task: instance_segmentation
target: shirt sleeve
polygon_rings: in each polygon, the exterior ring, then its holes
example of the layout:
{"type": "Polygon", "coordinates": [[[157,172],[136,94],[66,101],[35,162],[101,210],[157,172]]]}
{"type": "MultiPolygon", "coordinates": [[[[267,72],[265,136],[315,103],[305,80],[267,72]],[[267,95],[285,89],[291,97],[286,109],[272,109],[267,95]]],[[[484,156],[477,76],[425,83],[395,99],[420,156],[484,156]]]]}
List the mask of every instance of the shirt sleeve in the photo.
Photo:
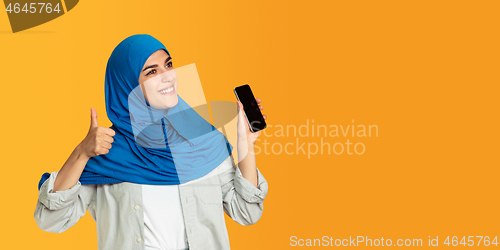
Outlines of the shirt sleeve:
{"type": "Polygon", "coordinates": [[[221,183],[224,210],[226,214],[238,223],[242,225],[251,225],[256,223],[261,217],[263,210],[263,202],[268,192],[268,183],[258,168],[257,169],[258,178],[257,182],[258,184],[256,188],[253,183],[243,177],[240,170],[234,164],[233,158],[231,154],[231,161],[233,167],[220,173],[219,176],[221,183]]]}
{"type": "Polygon", "coordinates": [[[64,190],[53,192],[54,184],[58,172],[52,172],[47,180],[40,187],[38,199],[34,215],[35,220],[39,228],[47,232],[62,233],[74,225],[75,225],[78,220],[85,215],[88,206],[96,192],[96,185],[82,185],[79,181],[71,188],[64,190]]]}

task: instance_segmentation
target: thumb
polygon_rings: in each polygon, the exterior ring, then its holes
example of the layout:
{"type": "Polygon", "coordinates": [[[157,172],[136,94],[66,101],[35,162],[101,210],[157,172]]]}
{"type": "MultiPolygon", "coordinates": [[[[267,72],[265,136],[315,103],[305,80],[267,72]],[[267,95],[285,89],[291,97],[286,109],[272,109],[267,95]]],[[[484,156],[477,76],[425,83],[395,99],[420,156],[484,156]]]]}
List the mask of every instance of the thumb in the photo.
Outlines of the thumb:
{"type": "Polygon", "coordinates": [[[90,126],[91,128],[96,127],[98,127],[97,114],[97,113],[94,108],[91,108],[91,126],[90,126]]]}
{"type": "Polygon", "coordinates": [[[237,101],[238,109],[238,113],[241,111],[243,111],[243,104],[239,101],[237,101]]]}
{"type": "Polygon", "coordinates": [[[243,122],[244,123],[245,118],[246,120],[244,113],[243,104],[239,101],[237,101],[238,108],[237,112],[238,120],[239,122],[243,122]]]}

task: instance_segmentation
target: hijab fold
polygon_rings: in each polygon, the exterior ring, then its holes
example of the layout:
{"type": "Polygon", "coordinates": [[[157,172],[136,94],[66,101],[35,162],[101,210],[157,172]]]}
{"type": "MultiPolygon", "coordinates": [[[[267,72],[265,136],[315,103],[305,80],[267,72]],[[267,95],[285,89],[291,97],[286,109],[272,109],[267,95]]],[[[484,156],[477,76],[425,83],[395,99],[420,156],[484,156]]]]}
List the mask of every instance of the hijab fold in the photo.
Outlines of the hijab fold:
{"type": "MultiPolygon", "coordinates": [[[[224,135],[202,117],[178,95],[178,104],[168,109],[160,110],[153,107],[146,101],[138,80],[141,71],[149,56],[161,48],[171,55],[162,43],[152,36],[144,34],[137,34],[129,37],[122,41],[113,51],[107,63],[105,79],[105,89],[106,107],[108,118],[113,124],[110,128],[116,132],[109,153],[92,157],[88,161],[79,179],[82,185],[91,184],[105,184],[126,182],[155,185],[177,185],[199,178],[209,173],[230,156],[233,148],[224,135]]],[[[51,173],[44,173],[38,185],[38,190],[48,177],[51,173]]],[[[182,79],[178,79],[178,86],[182,89],[182,79]]]]}

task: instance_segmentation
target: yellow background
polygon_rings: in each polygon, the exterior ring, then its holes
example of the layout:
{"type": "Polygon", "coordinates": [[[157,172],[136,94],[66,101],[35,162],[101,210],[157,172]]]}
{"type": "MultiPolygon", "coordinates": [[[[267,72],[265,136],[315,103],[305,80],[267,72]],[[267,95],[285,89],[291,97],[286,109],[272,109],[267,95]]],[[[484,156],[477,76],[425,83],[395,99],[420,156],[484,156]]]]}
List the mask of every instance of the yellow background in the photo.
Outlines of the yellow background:
{"type": "MultiPolygon", "coordinates": [[[[0,207],[3,249],[97,249],[95,223],[88,214],[63,234],[47,233],[38,228],[33,217],[38,194],[37,185],[43,172],[57,171],[88,131],[91,107],[97,109],[99,126],[112,126],[105,113],[104,76],[107,60],[115,46],[126,37],[135,34],[150,34],[163,42],[172,55],[175,67],[195,63],[208,100],[235,101],[233,87],[247,83],[251,85],[256,97],[261,98],[268,124],[303,125],[307,120],[326,125],[375,124],[379,127],[379,137],[350,139],[367,145],[364,155],[314,155],[260,154],[257,159],[259,168],[270,184],[261,220],[255,225],[243,227],[226,217],[232,249],[290,249],[290,237],[307,238],[365,236],[372,238],[422,238],[425,245],[429,236],[435,237],[481,235],[493,237],[499,235],[499,103],[499,1],[164,1],[82,1],[70,12],[50,22],[12,35],[6,13],[0,12],[0,52],[2,125],[2,203],[0,207]]],[[[264,137],[270,143],[294,142],[292,137],[264,137]]],[[[302,142],[318,142],[319,138],[301,138],[302,142]]],[[[346,138],[324,138],[332,143],[346,138]]]]}

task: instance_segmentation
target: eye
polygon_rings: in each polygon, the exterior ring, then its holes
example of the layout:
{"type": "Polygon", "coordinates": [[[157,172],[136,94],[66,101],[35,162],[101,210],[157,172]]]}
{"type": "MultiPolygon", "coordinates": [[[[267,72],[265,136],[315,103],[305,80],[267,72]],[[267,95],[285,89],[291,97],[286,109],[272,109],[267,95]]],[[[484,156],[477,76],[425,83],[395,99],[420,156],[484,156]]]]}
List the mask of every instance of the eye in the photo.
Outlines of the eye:
{"type": "Polygon", "coordinates": [[[156,73],[156,70],[154,69],[150,71],[146,74],[146,76],[150,74],[151,74],[151,72],[155,71],[156,73]]]}
{"type": "Polygon", "coordinates": [[[173,67],[173,65],[171,61],[167,63],[167,68],[173,67]]]}

